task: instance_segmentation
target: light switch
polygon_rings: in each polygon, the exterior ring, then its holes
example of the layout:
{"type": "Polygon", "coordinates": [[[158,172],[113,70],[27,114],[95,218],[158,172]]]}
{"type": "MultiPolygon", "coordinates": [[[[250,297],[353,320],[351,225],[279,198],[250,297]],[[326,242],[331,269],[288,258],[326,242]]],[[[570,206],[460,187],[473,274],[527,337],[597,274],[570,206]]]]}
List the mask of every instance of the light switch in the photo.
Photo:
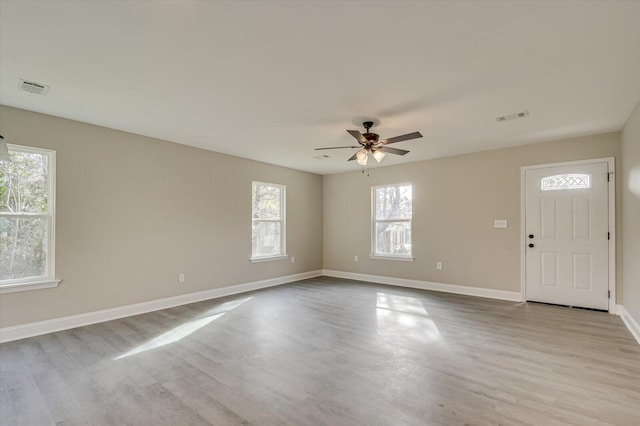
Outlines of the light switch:
{"type": "Polygon", "coordinates": [[[494,228],[507,228],[507,220],[494,220],[494,228]]]}

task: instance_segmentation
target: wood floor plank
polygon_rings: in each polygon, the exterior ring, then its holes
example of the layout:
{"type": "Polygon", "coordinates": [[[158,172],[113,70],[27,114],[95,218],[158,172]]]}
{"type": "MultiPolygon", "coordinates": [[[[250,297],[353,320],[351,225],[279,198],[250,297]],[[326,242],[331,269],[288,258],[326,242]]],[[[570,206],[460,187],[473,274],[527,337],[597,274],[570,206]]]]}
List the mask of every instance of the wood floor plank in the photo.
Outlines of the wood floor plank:
{"type": "Polygon", "coordinates": [[[518,303],[401,288],[325,277],[316,278],[250,293],[178,307],[0,345],[0,424],[5,425],[333,425],[596,425],[637,426],[640,422],[640,348],[617,315],[537,304],[518,303]]]}

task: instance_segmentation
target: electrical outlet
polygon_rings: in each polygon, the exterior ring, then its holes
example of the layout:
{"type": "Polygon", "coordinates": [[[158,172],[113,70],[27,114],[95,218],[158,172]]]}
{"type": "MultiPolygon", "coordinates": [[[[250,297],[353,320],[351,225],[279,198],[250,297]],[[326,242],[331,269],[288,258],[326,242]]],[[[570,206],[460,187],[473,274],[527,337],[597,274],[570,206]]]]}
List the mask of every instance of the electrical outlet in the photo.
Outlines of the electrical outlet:
{"type": "Polygon", "coordinates": [[[185,275],[184,273],[180,273],[178,276],[178,282],[180,283],[184,283],[185,281],[185,275]]]}
{"type": "Polygon", "coordinates": [[[443,265],[441,261],[437,261],[436,266],[436,267],[438,270],[442,270],[443,269],[443,265]]]}
{"type": "Polygon", "coordinates": [[[359,261],[359,257],[360,256],[356,255],[354,257],[354,262],[358,262],[359,261]]]}
{"type": "Polygon", "coordinates": [[[291,256],[290,261],[293,265],[294,264],[296,260],[295,256],[291,256]]]}

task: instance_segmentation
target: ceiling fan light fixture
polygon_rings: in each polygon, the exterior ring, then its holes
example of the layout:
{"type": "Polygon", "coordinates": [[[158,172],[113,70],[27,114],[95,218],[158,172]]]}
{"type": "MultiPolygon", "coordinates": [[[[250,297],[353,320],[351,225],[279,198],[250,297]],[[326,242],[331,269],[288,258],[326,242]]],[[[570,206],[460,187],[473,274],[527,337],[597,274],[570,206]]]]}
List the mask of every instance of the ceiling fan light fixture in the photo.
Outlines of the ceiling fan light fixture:
{"type": "Polygon", "coordinates": [[[373,154],[374,159],[379,163],[383,160],[386,154],[383,152],[379,150],[374,150],[372,156],[373,154]]]}
{"type": "Polygon", "coordinates": [[[364,166],[367,164],[368,158],[368,151],[365,149],[360,149],[356,154],[356,160],[358,164],[364,166]]]}

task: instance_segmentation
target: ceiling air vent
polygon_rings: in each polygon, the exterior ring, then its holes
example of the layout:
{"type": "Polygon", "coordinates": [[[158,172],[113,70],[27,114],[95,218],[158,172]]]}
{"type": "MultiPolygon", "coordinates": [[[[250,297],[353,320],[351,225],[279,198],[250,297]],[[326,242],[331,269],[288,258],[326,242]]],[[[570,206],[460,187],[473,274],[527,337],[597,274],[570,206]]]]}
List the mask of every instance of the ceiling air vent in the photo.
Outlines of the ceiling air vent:
{"type": "Polygon", "coordinates": [[[49,86],[31,81],[20,79],[18,89],[35,94],[46,95],[49,89],[49,86]]]}
{"type": "Polygon", "coordinates": [[[524,111],[522,112],[516,113],[499,117],[495,118],[497,122],[502,122],[516,119],[523,118],[529,116],[529,112],[528,111],[524,111]]]}

